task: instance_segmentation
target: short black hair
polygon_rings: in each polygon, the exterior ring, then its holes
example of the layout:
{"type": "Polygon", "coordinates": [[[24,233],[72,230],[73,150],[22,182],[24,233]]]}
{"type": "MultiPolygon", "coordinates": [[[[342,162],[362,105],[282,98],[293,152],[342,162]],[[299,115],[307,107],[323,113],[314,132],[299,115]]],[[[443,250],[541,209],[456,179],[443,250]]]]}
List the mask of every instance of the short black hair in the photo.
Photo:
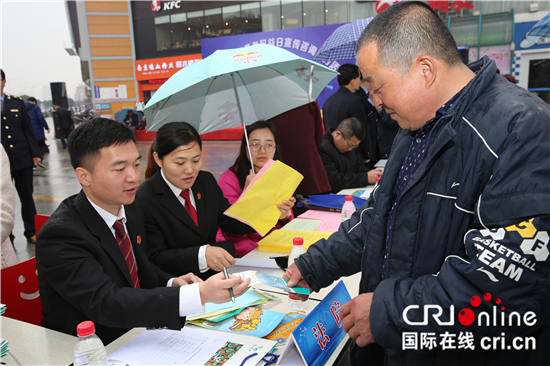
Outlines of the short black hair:
{"type": "Polygon", "coordinates": [[[364,138],[366,133],[362,122],[358,118],[354,117],[351,117],[344,120],[338,125],[337,130],[343,134],[346,139],[350,139],[354,137],[354,136],[358,139],[362,141],[364,138]]]}
{"type": "Polygon", "coordinates": [[[1,77],[4,81],[6,79],[4,71],[1,69],[0,70],[1,77]]]}
{"type": "Polygon", "coordinates": [[[27,100],[27,102],[36,103],[37,103],[37,100],[33,97],[28,97],[27,100]]]}
{"type": "Polygon", "coordinates": [[[344,86],[348,85],[351,81],[359,77],[360,75],[359,69],[357,65],[349,64],[343,64],[338,70],[339,74],[337,77],[339,86],[344,86]]]}
{"type": "Polygon", "coordinates": [[[403,75],[407,74],[417,57],[425,54],[442,61],[450,67],[463,64],[455,41],[449,29],[445,23],[430,6],[425,3],[417,1],[402,1],[394,4],[381,12],[370,22],[362,33],[357,43],[356,49],[357,53],[369,44],[374,43],[377,48],[379,64],[385,67],[393,68],[403,75]]]}
{"type": "Polygon", "coordinates": [[[103,148],[118,145],[123,145],[131,141],[136,143],[135,137],[132,131],[122,123],[107,118],[96,117],[90,121],[82,124],[69,135],[68,142],[68,150],[73,168],[83,167],[89,171],[93,171],[96,162],[100,155],[100,150],[103,148]]]}
{"type": "Polygon", "coordinates": [[[202,151],[202,142],[200,136],[195,128],[190,124],[186,122],[171,122],[164,125],[158,130],[153,142],[149,151],[145,178],[147,179],[153,176],[160,168],[155,162],[153,153],[156,152],[158,156],[161,160],[167,155],[180,146],[188,145],[194,142],[198,144],[202,151]]]}

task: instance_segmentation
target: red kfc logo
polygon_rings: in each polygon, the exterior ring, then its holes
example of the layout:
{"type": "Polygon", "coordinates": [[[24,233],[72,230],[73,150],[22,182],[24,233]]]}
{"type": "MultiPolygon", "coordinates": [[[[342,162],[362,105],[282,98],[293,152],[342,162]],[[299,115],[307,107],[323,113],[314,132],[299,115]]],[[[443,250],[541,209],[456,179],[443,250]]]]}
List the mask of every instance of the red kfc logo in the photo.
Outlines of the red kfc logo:
{"type": "Polygon", "coordinates": [[[151,2],[151,7],[152,11],[157,12],[159,12],[161,9],[161,5],[160,1],[156,0],[155,0],[151,2]]]}
{"type": "Polygon", "coordinates": [[[378,14],[390,6],[399,1],[400,0],[377,0],[376,3],[376,10],[378,14]]]}

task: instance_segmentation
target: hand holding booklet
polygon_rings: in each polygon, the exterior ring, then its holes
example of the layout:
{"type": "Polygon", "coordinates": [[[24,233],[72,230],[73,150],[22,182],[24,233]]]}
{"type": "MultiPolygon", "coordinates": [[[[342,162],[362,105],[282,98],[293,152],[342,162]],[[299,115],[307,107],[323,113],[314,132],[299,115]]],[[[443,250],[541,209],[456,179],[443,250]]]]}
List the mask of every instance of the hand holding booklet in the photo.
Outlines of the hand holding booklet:
{"type": "Polygon", "coordinates": [[[239,198],[224,214],[240,221],[252,227],[260,234],[264,236],[275,226],[281,214],[276,205],[281,204],[283,200],[287,200],[291,197],[303,178],[303,176],[295,170],[279,161],[269,160],[264,166],[256,175],[248,187],[244,190],[239,198]]]}
{"type": "Polygon", "coordinates": [[[251,280],[250,285],[254,285],[260,283],[269,286],[284,290],[284,291],[292,293],[310,295],[311,293],[309,289],[300,287],[288,287],[287,285],[288,281],[276,276],[271,275],[257,271],[244,271],[246,272],[234,273],[235,276],[240,276],[244,281],[248,278],[252,279],[251,280]]]}

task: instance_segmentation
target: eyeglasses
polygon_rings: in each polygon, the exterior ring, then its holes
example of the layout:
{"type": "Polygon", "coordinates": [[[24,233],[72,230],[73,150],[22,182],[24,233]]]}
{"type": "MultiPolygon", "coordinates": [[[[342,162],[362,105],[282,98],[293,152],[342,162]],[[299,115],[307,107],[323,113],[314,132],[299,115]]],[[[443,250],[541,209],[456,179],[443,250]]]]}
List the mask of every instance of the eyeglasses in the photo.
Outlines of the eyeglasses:
{"type": "Polygon", "coordinates": [[[354,145],[348,144],[345,137],[343,133],[342,134],[342,138],[343,138],[345,143],[348,148],[354,149],[359,147],[359,145],[354,145]]]}
{"type": "Polygon", "coordinates": [[[252,152],[257,152],[263,147],[266,152],[269,153],[275,151],[276,145],[274,144],[270,144],[262,145],[258,143],[252,143],[249,145],[252,152]]]}

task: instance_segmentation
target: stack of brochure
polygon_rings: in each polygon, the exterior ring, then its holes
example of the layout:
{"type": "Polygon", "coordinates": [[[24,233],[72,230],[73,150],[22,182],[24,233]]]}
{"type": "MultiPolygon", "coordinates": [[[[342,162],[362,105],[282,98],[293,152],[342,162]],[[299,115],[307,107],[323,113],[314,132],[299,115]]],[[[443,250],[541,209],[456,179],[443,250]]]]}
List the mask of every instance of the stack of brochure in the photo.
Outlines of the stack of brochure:
{"type": "Polygon", "coordinates": [[[2,358],[6,356],[9,350],[8,345],[8,341],[4,339],[0,338],[0,358],[2,358]]]}
{"type": "MultiPolygon", "coordinates": [[[[0,338],[0,358],[5,357],[7,354],[9,350],[8,347],[8,341],[4,339],[0,338]]],[[[6,309],[6,305],[4,304],[0,304],[0,315],[4,313],[6,309]]]]}

